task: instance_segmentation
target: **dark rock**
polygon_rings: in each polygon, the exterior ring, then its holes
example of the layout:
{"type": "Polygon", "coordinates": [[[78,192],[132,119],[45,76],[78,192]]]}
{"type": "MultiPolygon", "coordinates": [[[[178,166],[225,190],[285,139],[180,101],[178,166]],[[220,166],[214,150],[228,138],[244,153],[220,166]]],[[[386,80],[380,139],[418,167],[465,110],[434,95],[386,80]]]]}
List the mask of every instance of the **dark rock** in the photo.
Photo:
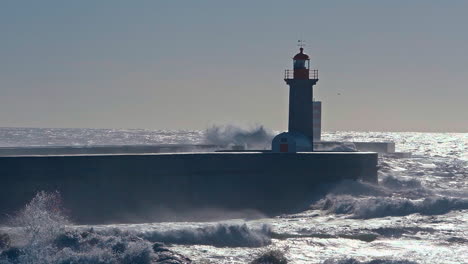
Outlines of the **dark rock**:
{"type": "Polygon", "coordinates": [[[156,256],[154,260],[155,262],[153,263],[164,264],[190,264],[192,263],[191,259],[188,258],[180,254],[174,252],[165,247],[165,244],[160,242],[155,242],[153,245],[153,250],[156,256]]]}
{"type": "Polygon", "coordinates": [[[271,250],[263,253],[251,262],[250,264],[286,264],[289,262],[288,261],[284,255],[284,253],[278,250],[271,250]]]}
{"type": "Polygon", "coordinates": [[[192,263],[191,259],[177,253],[168,250],[166,251],[156,253],[156,258],[154,259],[154,263],[161,264],[190,264],[192,263]]]}
{"type": "Polygon", "coordinates": [[[155,242],[152,247],[154,252],[156,253],[161,252],[168,251],[170,250],[164,247],[165,246],[164,243],[156,242],[155,242]]]}
{"type": "Polygon", "coordinates": [[[0,250],[4,250],[10,247],[11,241],[9,235],[2,233],[0,233],[0,250]]]}
{"type": "Polygon", "coordinates": [[[153,248],[153,251],[156,253],[168,251],[171,251],[169,249],[161,247],[157,248],[153,248]]]}
{"type": "Polygon", "coordinates": [[[160,242],[157,242],[153,243],[153,250],[154,248],[165,247],[165,244],[160,242]]]}

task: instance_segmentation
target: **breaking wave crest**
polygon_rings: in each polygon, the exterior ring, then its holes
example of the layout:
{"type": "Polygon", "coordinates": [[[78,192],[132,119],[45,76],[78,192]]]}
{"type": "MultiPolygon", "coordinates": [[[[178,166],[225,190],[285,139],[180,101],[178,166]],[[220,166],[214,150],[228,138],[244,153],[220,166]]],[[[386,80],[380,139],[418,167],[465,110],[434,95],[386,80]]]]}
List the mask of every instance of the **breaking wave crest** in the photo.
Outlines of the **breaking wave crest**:
{"type": "Polygon", "coordinates": [[[12,248],[5,251],[0,254],[0,263],[4,264],[17,263],[15,264],[30,263],[46,264],[53,263],[85,263],[89,264],[134,263],[144,264],[159,263],[166,263],[161,261],[166,260],[170,263],[177,264],[186,264],[191,263],[190,259],[183,256],[170,250],[160,243],[152,243],[141,238],[127,234],[121,234],[118,236],[100,234],[91,229],[83,231],[73,230],[67,231],[58,235],[51,241],[42,241],[33,247],[27,246],[12,248]]]}
{"type": "Polygon", "coordinates": [[[414,179],[402,180],[392,176],[385,176],[387,177],[383,177],[380,183],[382,185],[388,188],[393,189],[422,189],[423,187],[420,181],[414,179]]]}
{"type": "Polygon", "coordinates": [[[430,190],[423,187],[419,181],[415,180],[402,180],[388,175],[381,180],[380,185],[376,185],[360,182],[344,181],[334,186],[326,196],[312,205],[312,209],[324,210],[328,213],[337,214],[348,214],[352,218],[366,219],[390,216],[404,216],[417,213],[424,215],[438,215],[445,214],[451,211],[468,209],[468,199],[465,198],[441,196],[430,190]]]}
{"type": "Polygon", "coordinates": [[[324,145],[319,144],[318,146],[314,146],[314,150],[319,151],[323,151],[342,152],[353,152],[358,151],[354,143],[350,142],[345,142],[341,143],[338,143],[331,145],[328,144],[324,145]]]}
{"type": "Polygon", "coordinates": [[[60,195],[58,192],[47,193],[47,192],[42,191],[37,193],[33,199],[21,210],[12,217],[9,222],[11,226],[19,227],[22,231],[22,242],[27,245],[33,245],[39,242],[51,240],[60,233],[64,231],[66,225],[71,223],[65,214],[60,195]]]}
{"type": "Polygon", "coordinates": [[[231,125],[217,126],[215,125],[210,128],[206,129],[204,133],[205,138],[204,141],[209,144],[221,145],[225,146],[234,145],[244,146],[247,148],[258,148],[263,149],[269,147],[274,136],[273,132],[266,129],[261,125],[251,128],[244,128],[237,126],[231,125]]]}
{"type": "Polygon", "coordinates": [[[271,230],[267,224],[258,229],[249,228],[246,224],[227,225],[229,224],[216,224],[218,225],[191,229],[172,230],[160,232],[150,232],[142,235],[144,238],[150,241],[155,241],[172,244],[189,244],[210,245],[218,247],[261,247],[271,244],[270,234],[271,230]]]}
{"type": "Polygon", "coordinates": [[[348,180],[344,180],[334,185],[328,193],[329,196],[334,195],[345,195],[360,196],[364,195],[369,196],[386,196],[390,195],[391,191],[384,187],[370,183],[358,181],[348,180]]]}
{"type": "Polygon", "coordinates": [[[18,214],[11,219],[11,224],[6,233],[0,233],[0,264],[8,264],[37,263],[41,264],[52,263],[98,263],[102,264],[113,263],[136,263],[145,264],[156,263],[189,264],[191,260],[167,248],[164,244],[203,245],[209,245],[217,247],[259,247],[271,245],[271,228],[267,225],[263,225],[257,228],[251,228],[245,224],[235,223],[227,223],[175,230],[151,231],[123,230],[113,227],[95,228],[73,226],[64,214],[61,205],[59,193],[53,193],[39,192],[18,214]]]}
{"type": "Polygon", "coordinates": [[[0,264],[13,264],[33,263],[38,264],[61,263],[86,263],[90,264],[133,263],[145,264],[156,263],[166,260],[170,263],[177,264],[185,264],[192,263],[189,259],[166,248],[160,243],[153,243],[128,233],[122,233],[118,235],[97,233],[92,228],[82,231],[77,230],[72,227],[60,208],[60,195],[56,193],[39,192],[26,207],[11,219],[11,227],[7,233],[1,235],[3,247],[0,247],[0,264]]]}
{"type": "Polygon", "coordinates": [[[118,236],[131,234],[152,242],[160,242],[169,244],[192,245],[209,245],[217,247],[260,247],[272,244],[271,243],[271,228],[267,225],[263,225],[257,229],[248,227],[246,224],[230,224],[225,223],[214,225],[199,227],[170,230],[155,230],[139,232],[129,231],[122,231],[117,228],[100,231],[98,232],[107,235],[118,236]]]}
{"type": "Polygon", "coordinates": [[[363,219],[376,218],[390,216],[403,216],[418,213],[425,215],[438,215],[447,213],[453,210],[459,210],[468,209],[468,199],[464,199],[443,197],[432,197],[419,200],[412,200],[404,198],[382,197],[354,197],[347,195],[340,196],[329,196],[313,205],[313,209],[318,209],[325,210],[330,213],[341,214],[350,214],[352,218],[359,218],[363,219]]]}

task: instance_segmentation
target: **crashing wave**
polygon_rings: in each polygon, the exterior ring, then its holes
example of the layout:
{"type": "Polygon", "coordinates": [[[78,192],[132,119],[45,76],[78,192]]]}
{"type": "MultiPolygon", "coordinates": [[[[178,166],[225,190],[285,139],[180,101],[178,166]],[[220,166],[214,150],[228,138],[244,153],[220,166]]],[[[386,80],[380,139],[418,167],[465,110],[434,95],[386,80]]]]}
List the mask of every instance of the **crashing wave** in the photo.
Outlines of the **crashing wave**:
{"type": "Polygon", "coordinates": [[[246,224],[236,224],[232,225],[226,224],[216,224],[218,225],[190,229],[186,229],[163,231],[154,231],[145,233],[140,236],[150,241],[155,241],[172,244],[181,244],[192,245],[196,244],[201,245],[210,245],[218,247],[261,247],[271,244],[271,240],[270,236],[271,230],[268,225],[262,225],[262,227],[258,229],[249,228],[246,224]]]}
{"type": "Polygon", "coordinates": [[[29,203],[21,210],[14,215],[9,221],[11,226],[19,227],[23,232],[22,243],[31,245],[39,241],[47,241],[52,239],[60,233],[64,231],[66,225],[70,224],[68,217],[64,214],[65,210],[62,205],[60,194],[57,192],[50,193],[42,191],[37,193],[29,203]]]}
{"type": "Polygon", "coordinates": [[[395,189],[408,189],[423,188],[421,182],[415,179],[409,179],[405,180],[399,179],[393,176],[388,175],[388,176],[383,177],[381,181],[380,180],[380,184],[388,188],[395,189]]]}
{"type": "Polygon", "coordinates": [[[417,213],[424,215],[439,215],[447,213],[454,210],[461,210],[468,209],[468,199],[463,199],[443,197],[431,197],[420,200],[412,200],[404,198],[384,197],[355,197],[347,195],[329,196],[311,206],[315,209],[325,210],[330,213],[341,214],[350,214],[352,218],[366,219],[390,216],[404,216],[417,213]]]}
{"type": "Polygon", "coordinates": [[[39,192],[30,203],[11,220],[12,229],[10,234],[1,234],[2,244],[0,251],[0,264],[14,264],[33,263],[38,264],[61,263],[87,263],[91,264],[132,263],[148,264],[157,263],[190,264],[191,260],[166,248],[160,243],[153,243],[128,233],[116,235],[97,233],[92,229],[81,231],[68,227],[70,223],[61,210],[60,194],[56,193],[39,192]]]}
{"type": "Polygon", "coordinates": [[[11,221],[12,227],[9,234],[1,234],[0,264],[45,263],[98,263],[102,264],[111,263],[138,263],[142,264],[159,263],[185,264],[192,263],[190,259],[175,252],[166,247],[164,243],[189,245],[193,244],[210,245],[218,247],[261,247],[271,244],[270,227],[265,224],[256,229],[249,227],[245,224],[220,224],[197,228],[146,232],[128,231],[122,231],[118,229],[106,229],[97,231],[92,228],[73,227],[61,209],[60,195],[56,193],[39,192],[11,221]]]}
{"type": "Polygon", "coordinates": [[[274,136],[273,132],[266,129],[261,125],[250,129],[243,128],[238,126],[230,125],[223,126],[213,126],[205,130],[205,142],[209,144],[228,146],[236,145],[239,146],[244,146],[247,148],[269,148],[272,140],[274,136]]]}
{"type": "Polygon", "coordinates": [[[163,260],[168,260],[173,261],[166,263],[181,264],[185,264],[192,263],[191,260],[170,250],[160,243],[151,243],[135,236],[127,235],[122,236],[102,235],[91,229],[83,232],[77,231],[68,231],[60,234],[51,241],[42,241],[34,246],[15,247],[4,251],[0,254],[0,263],[5,264],[15,263],[19,264],[26,263],[87,263],[91,264],[132,263],[148,264],[155,263],[164,263],[163,260]]]}
{"type": "Polygon", "coordinates": [[[365,219],[392,216],[404,216],[417,213],[424,215],[438,215],[445,214],[451,211],[468,209],[468,199],[464,197],[453,197],[438,195],[433,191],[422,186],[420,181],[413,179],[405,180],[397,178],[393,176],[385,176],[381,180],[379,185],[356,181],[343,181],[333,186],[328,193],[326,197],[318,201],[311,205],[312,209],[326,210],[328,213],[341,214],[348,214],[353,218],[365,219]]]}
{"type": "Polygon", "coordinates": [[[316,146],[314,146],[314,150],[319,151],[341,152],[354,152],[358,151],[358,150],[354,143],[350,142],[344,142],[342,143],[338,143],[330,145],[323,145],[319,144],[316,146]]]}
{"type": "Polygon", "coordinates": [[[359,196],[363,195],[376,196],[387,196],[391,194],[391,191],[381,186],[366,182],[350,180],[343,180],[338,183],[334,184],[328,193],[330,195],[346,195],[359,196]]]}

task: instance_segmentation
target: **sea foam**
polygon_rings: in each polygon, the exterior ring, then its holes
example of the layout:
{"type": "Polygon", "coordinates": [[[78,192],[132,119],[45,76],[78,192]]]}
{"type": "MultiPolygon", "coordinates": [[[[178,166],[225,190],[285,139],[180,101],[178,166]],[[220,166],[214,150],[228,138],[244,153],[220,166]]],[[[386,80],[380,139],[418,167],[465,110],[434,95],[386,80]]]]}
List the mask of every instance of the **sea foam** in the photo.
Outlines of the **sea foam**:
{"type": "Polygon", "coordinates": [[[412,200],[404,198],[382,197],[355,197],[348,195],[340,196],[328,196],[311,206],[315,209],[325,210],[329,213],[340,214],[349,214],[353,218],[365,219],[392,216],[403,216],[418,213],[424,215],[438,215],[447,213],[454,210],[459,210],[468,209],[468,199],[441,197],[431,197],[420,200],[412,200]]]}
{"type": "Polygon", "coordinates": [[[274,136],[273,132],[264,128],[263,126],[259,125],[254,127],[248,128],[244,128],[239,126],[231,125],[217,126],[215,125],[205,130],[204,134],[206,143],[225,146],[232,145],[239,145],[244,146],[248,148],[257,148],[261,149],[269,147],[274,136]]]}

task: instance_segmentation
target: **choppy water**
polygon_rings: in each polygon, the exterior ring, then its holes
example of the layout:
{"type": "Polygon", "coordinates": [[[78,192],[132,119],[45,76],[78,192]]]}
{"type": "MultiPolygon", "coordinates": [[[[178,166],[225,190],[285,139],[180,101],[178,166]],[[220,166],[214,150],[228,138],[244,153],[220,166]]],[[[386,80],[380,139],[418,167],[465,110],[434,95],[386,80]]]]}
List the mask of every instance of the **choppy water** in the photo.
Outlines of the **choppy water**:
{"type": "MultiPolygon", "coordinates": [[[[23,263],[74,263],[112,263],[137,258],[145,255],[152,242],[158,241],[170,244],[170,248],[200,263],[248,263],[256,254],[270,248],[283,250],[292,263],[468,263],[468,134],[442,133],[325,132],[324,140],[367,141],[394,141],[398,151],[413,152],[413,159],[380,158],[379,185],[356,182],[340,182],[324,197],[310,206],[309,210],[297,214],[254,220],[235,219],[219,222],[172,222],[123,225],[79,226],[63,223],[63,229],[84,231],[93,228],[93,234],[79,240],[96,239],[96,245],[78,249],[67,247],[58,249],[49,247],[51,239],[38,239],[28,252],[29,259],[23,258],[23,263]],[[121,242],[127,250],[119,256],[111,249],[121,242]]],[[[209,137],[202,131],[105,130],[101,129],[36,129],[0,128],[0,146],[149,144],[168,143],[203,143],[213,139],[236,143],[249,138],[250,133],[232,128],[214,131],[209,137]]],[[[18,228],[2,227],[3,232],[11,233],[14,242],[26,241],[18,228]]],[[[59,233],[64,231],[49,227],[52,218],[43,223],[34,218],[36,225],[41,226],[45,234],[59,233]]],[[[40,206],[31,206],[31,210],[35,212],[46,210],[40,206]]],[[[252,131],[252,135],[266,142],[256,131],[252,131]]]]}

